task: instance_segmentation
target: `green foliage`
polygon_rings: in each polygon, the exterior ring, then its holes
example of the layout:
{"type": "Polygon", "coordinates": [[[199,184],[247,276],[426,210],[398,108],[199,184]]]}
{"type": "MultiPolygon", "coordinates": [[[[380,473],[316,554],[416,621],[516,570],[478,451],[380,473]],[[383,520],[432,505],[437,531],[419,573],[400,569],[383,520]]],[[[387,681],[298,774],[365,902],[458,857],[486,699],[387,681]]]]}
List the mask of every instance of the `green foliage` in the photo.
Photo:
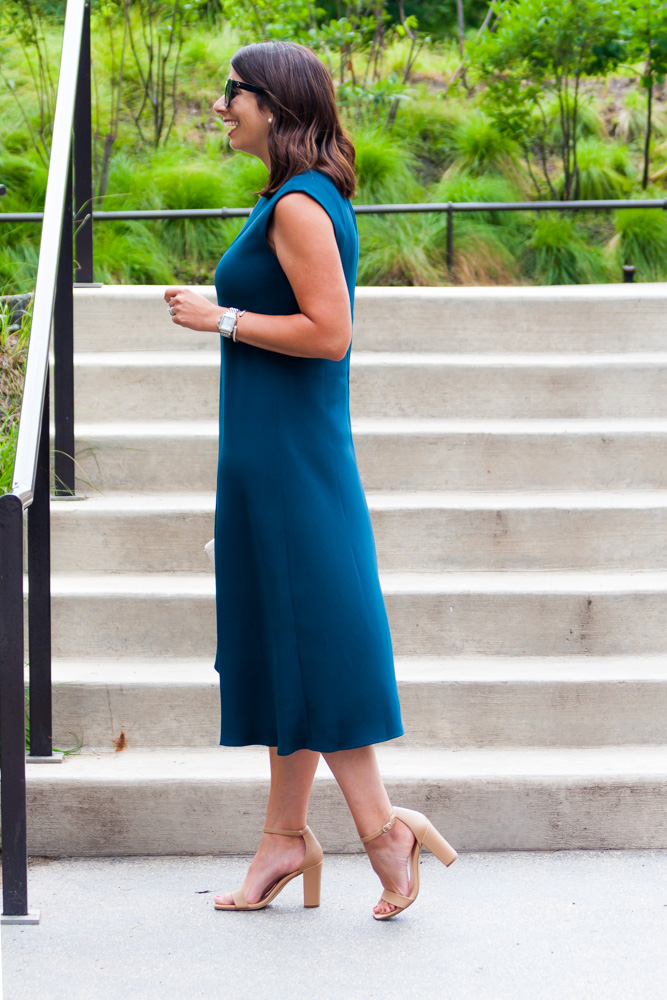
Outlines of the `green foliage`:
{"type": "Polygon", "coordinates": [[[624,264],[633,264],[637,269],[636,280],[667,281],[667,218],[664,212],[647,209],[618,210],[615,217],[616,234],[610,242],[608,249],[614,255],[618,268],[624,264]]]}
{"type": "Polygon", "coordinates": [[[16,447],[18,435],[18,422],[6,416],[0,427],[0,495],[11,491],[16,447]]]}
{"type": "Polygon", "coordinates": [[[7,492],[11,489],[18,428],[18,418],[21,404],[25,366],[28,345],[32,304],[27,302],[27,310],[17,318],[15,304],[0,297],[0,494],[7,492]]]}
{"type": "Polygon", "coordinates": [[[498,128],[497,124],[480,110],[474,109],[460,119],[452,133],[452,145],[456,161],[456,169],[478,176],[489,173],[512,174],[516,172],[516,162],[519,150],[516,142],[504,131],[498,128]]]}
{"type": "Polygon", "coordinates": [[[392,130],[393,142],[407,149],[438,176],[455,158],[454,134],[463,116],[463,109],[452,101],[435,100],[422,94],[419,99],[411,98],[409,103],[404,104],[402,113],[398,115],[392,130]]]}
{"type": "Polygon", "coordinates": [[[286,39],[308,45],[318,41],[318,20],[327,14],[325,10],[309,0],[232,0],[223,0],[224,17],[239,30],[244,45],[259,40],[281,40],[286,39]]]}
{"type": "Polygon", "coordinates": [[[390,135],[375,127],[370,126],[364,127],[359,126],[351,130],[351,137],[356,150],[355,169],[357,180],[357,193],[354,201],[359,204],[378,203],[415,200],[421,188],[414,176],[414,157],[408,150],[395,142],[390,135]]]}
{"type": "Polygon", "coordinates": [[[578,197],[579,189],[576,149],[580,127],[580,85],[583,77],[603,74],[620,61],[624,54],[621,16],[615,0],[502,0],[496,6],[497,19],[494,32],[487,32],[470,43],[468,49],[474,76],[486,83],[485,102],[498,127],[522,145],[526,155],[536,158],[551,196],[556,195],[548,160],[557,154],[563,181],[561,197],[565,200],[578,197]],[[559,134],[555,135],[549,116],[548,100],[558,100],[559,134]]]}
{"type": "Polygon", "coordinates": [[[649,181],[652,122],[653,92],[655,82],[662,84],[667,73],[667,8],[663,0],[630,0],[627,4],[627,16],[625,28],[629,57],[643,60],[643,67],[640,77],[641,85],[645,88],[647,96],[647,109],[644,148],[644,166],[642,182],[643,189],[648,186],[649,181]]]}
{"type": "MultiPolygon", "coordinates": [[[[411,84],[412,69],[435,11],[429,0],[402,24],[397,2],[380,0],[373,13],[361,0],[345,4],[241,0],[235,5],[213,0],[198,4],[183,25],[176,82],[173,106],[167,100],[160,142],[150,139],[153,101],[141,80],[142,55],[134,56],[121,0],[93,0],[94,121],[97,205],[106,209],[253,206],[266,178],[266,168],[258,158],[231,150],[211,106],[221,91],[231,57],[241,42],[264,37],[288,37],[303,41],[317,52],[333,77],[344,122],[356,146],[357,204],[430,201],[524,201],[536,196],[600,198],[626,197],[638,191],[649,92],[610,85],[604,97],[598,82],[585,83],[585,76],[611,71],[630,44],[627,30],[640,4],[586,0],[501,0],[495,29],[475,41],[468,31],[469,65],[464,86],[447,86],[460,61],[456,41],[427,47],[419,65],[420,81],[411,84]],[[147,93],[143,139],[132,118],[147,93]],[[623,30],[618,29],[617,11],[625,11],[623,30]],[[254,18],[259,17],[267,30],[260,35],[254,18]],[[179,109],[168,132],[172,108],[179,109]]],[[[635,233],[605,216],[536,216],[522,212],[456,213],[454,275],[446,269],[446,214],[358,216],[361,245],[359,283],[419,284],[618,280],[618,254],[629,252],[646,279],[661,275],[661,212],[649,213],[635,233]]],[[[246,220],[99,221],[94,227],[96,279],[108,282],[210,283],[216,263],[246,220]]],[[[0,179],[9,190],[0,203],[1,211],[41,210],[47,182],[43,153],[33,141],[41,126],[40,105],[21,51],[0,38],[2,70],[15,81],[15,91],[0,87],[0,179]]],[[[0,279],[13,293],[34,288],[40,227],[36,224],[2,225],[0,279]]],[[[666,117],[653,107],[653,181],[667,186],[666,117]]],[[[42,22],[44,59],[55,65],[62,29],[46,19],[42,22]]],[[[141,27],[140,9],[167,12],[164,0],[132,0],[130,22],[136,43],[141,27]]],[[[466,25],[479,25],[485,6],[465,4],[466,25]]],[[[164,27],[160,14],[154,27],[156,40],[164,27]]],[[[646,63],[638,56],[634,73],[646,63]]],[[[36,0],[11,0],[17,6],[36,0]]]]}
{"type": "Polygon", "coordinates": [[[358,284],[399,286],[404,285],[414,286],[447,284],[446,259],[437,241],[437,231],[430,216],[419,213],[402,213],[373,216],[358,216],[360,240],[360,260],[357,280],[358,284]]]}
{"type": "MultiPolygon", "coordinates": [[[[635,174],[627,146],[591,137],[579,142],[577,149],[577,159],[579,175],[579,197],[585,200],[623,199],[630,196],[635,174]]],[[[562,182],[559,178],[558,188],[562,182]]]]}
{"type": "MultiPolygon", "coordinates": [[[[455,213],[454,218],[455,247],[454,264],[454,279],[456,283],[478,285],[516,283],[519,267],[516,256],[524,236],[523,213],[491,211],[470,213],[455,213]]],[[[461,172],[446,175],[439,183],[431,188],[429,200],[445,203],[508,202],[520,200],[520,193],[509,180],[496,175],[477,176],[461,172]]],[[[442,255],[446,255],[447,217],[443,214],[433,217],[434,244],[442,255]]]]}
{"type": "Polygon", "coordinates": [[[533,230],[527,239],[521,254],[521,260],[527,274],[538,283],[548,285],[594,283],[609,280],[610,276],[608,263],[601,248],[589,245],[575,221],[561,214],[541,213],[536,216],[533,230]]]}

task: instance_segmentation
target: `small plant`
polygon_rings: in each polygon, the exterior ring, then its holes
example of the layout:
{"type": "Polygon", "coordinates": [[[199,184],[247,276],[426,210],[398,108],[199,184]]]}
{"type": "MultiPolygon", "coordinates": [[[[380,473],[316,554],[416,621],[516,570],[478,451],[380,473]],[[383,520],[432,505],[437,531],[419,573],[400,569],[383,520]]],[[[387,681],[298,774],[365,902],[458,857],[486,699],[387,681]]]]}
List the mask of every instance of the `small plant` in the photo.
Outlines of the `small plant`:
{"type": "Polygon", "coordinates": [[[391,136],[374,126],[359,127],[352,130],[352,138],[356,152],[355,168],[358,190],[354,200],[358,203],[385,203],[391,201],[404,201],[415,200],[421,189],[415,175],[415,158],[408,150],[397,144],[391,136]]]}
{"type": "Polygon", "coordinates": [[[617,267],[623,264],[631,264],[637,267],[637,280],[667,280],[667,220],[663,211],[648,209],[629,209],[616,212],[615,218],[616,234],[609,242],[608,249],[617,262],[617,267]]]}
{"type": "Polygon", "coordinates": [[[8,492],[11,488],[18,429],[18,419],[21,403],[25,365],[29,337],[31,305],[30,295],[19,299],[12,297],[0,297],[0,493],[8,492]]]}
{"type": "Polygon", "coordinates": [[[537,217],[532,234],[527,239],[521,255],[527,273],[538,283],[548,285],[591,283],[609,280],[609,268],[602,249],[589,244],[572,219],[560,214],[544,214],[537,217]]]}
{"type": "MultiPolygon", "coordinates": [[[[629,197],[632,189],[635,172],[630,157],[628,148],[624,145],[592,137],[580,140],[578,145],[579,197],[584,200],[623,199],[629,197]]],[[[563,179],[559,178],[557,182],[557,190],[562,191],[563,179]]]]}
{"type": "Polygon", "coordinates": [[[476,109],[462,118],[453,131],[452,143],[456,159],[451,169],[462,170],[475,176],[486,174],[504,174],[508,176],[516,173],[516,161],[519,151],[517,144],[512,138],[502,132],[492,120],[479,110],[476,109]]]}
{"type": "MultiPolygon", "coordinates": [[[[29,687],[25,686],[25,744],[26,753],[30,753],[31,743],[31,736],[29,710],[29,687]]],[[[83,741],[80,737],[70,734],[74,736],[74,747],[63,749],[56,747],[52,747],[52,750],[57,753],[61,753],[68,755],[79,753],[83,746],[83,741]]]]}

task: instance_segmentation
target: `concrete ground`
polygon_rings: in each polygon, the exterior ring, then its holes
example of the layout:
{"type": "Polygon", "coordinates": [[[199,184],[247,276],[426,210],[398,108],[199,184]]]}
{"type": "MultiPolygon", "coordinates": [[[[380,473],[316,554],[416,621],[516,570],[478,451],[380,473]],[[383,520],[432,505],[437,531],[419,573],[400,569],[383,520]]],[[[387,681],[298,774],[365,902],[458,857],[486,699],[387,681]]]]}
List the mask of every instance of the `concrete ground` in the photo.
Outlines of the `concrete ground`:
{"type": "Polygon", "coordinates": [[[236,913],[213,910],[213,893],[241,885],[249,860],[243,857],[185,857],[34,860],[30,868],[30,907],[42,909],[39,926],[2,926],[4,1000],[80,1000],[233,998],[237,1000],[419,1000],[430,997],[452,1000],[662,1000],[667,997],[667,850],[603,851],[469,852],[447,870],[430,854],[422,855],[420,896],[406,912],[386,922],[373,921],[371,909],[379,894],[379,884],[364,855],[325,855],[321,907],[302,908],[302,879],[293,880],[266,910],[236,913]]]}

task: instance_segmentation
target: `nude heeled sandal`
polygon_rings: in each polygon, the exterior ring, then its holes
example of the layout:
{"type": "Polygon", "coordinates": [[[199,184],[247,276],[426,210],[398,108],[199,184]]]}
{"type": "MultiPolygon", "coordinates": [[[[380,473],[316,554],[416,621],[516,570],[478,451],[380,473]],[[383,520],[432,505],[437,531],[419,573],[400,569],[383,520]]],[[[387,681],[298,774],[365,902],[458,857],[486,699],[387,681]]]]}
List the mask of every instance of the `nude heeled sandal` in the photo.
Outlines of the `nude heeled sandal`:
{"type": "Polygon", "coordinates": [[[237,889],[231,893],[233,900],[232,905],[218,902],[222,895],[214,896],[214,905],[217,910],[250,910],[263,908],[274,899],[289,881],[303,873],[304,907],[315,907],[320,906],[321,878],[323,851],[321,846],[307,824],[302,830],[283,830],[265,827],[262,832],[290,836],[302,836],[305,842],[306,850],[303,861],[297,870],[280,878],[267,889],[264,895],[258,902],[248,903],[242,888],[237,889]]]}
{"type": "Polygon", "coordinates": [[[388,919],[405,909],[416,900],[420,887],[419,868],[419,857],[422,846],[426,846],[445,866],[451,865],[458,855],[454,849],[441,835],[430,822],[426,816],[417,811],[400,807],[392,807],[390,818],[380,830],[360,838],[363,843],[373,840],[392,828],[397,818],[403,821],[410,829],[416,838],[410,858],[411,875],[409,895],[405,896],[385,889],[382,894],[381,899],[397,908],[384,913],[373,913],[374,918],[378,920],[388,919]]]}

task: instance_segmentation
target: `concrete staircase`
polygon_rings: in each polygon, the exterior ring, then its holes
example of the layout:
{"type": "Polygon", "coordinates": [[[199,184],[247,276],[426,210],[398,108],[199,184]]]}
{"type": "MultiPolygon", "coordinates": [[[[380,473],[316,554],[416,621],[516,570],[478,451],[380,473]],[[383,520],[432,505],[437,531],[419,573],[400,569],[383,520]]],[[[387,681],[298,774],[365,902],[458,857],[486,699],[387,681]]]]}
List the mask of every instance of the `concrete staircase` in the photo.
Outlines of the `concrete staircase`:
{"type": "MultiPolygon", "coordinates": [[[[543,288],[357,288],[350,401],[357,453],[375,531],[383,589],[390,618],[406,735],[377,750],[392,801],[426,811],[458,850],[667,847],[667,285],[543,288]]],[[[267,749],[218,746],[219,709],[215,653],[214,578],[202,546],[213,536],[219,358],[217,335],[182,330],[170,323],[161,287],[105,287],[75,290],[78,461],[86,500],[52,502],[55,739],[60,747],[82,737],[85,750],[58,766],[30,766],[28,774],[30,852],[45,855],[253,852],[259,840],[268,788],[267,749]]],[[[322,761],[313,790],[310,820],[327,851],[362,849],[340,792],[322,761]]]]}

